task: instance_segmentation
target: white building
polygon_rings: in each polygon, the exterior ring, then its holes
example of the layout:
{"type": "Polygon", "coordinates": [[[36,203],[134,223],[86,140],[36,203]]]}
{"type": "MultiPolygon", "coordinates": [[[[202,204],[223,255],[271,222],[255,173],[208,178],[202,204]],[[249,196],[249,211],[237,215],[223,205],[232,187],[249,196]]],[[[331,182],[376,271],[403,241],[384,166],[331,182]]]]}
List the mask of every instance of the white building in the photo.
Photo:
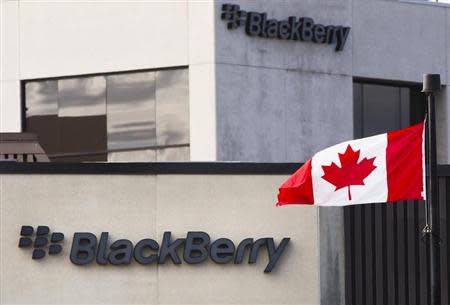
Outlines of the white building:
{"type": "MultiPolygon", "coordinates": [[[[423,120],[424,96],[420,92],[423,73],[440,73],[443,87],[437,98],[438,160],[442,165],[450,163],[450,95],[447,90],[450,74],[450,8],[448,4],[422,1],[346,0],[315,0],[141,1],[102,2],[1,0],[0,132],[35,132],[52,161],[212,161],[303,162],[319,150],[341,141],[396,129],[423,120]]],[[[320,240],[320,298],[325,305],[344,301],[343,211],[336,208],[317,212],[318,232],[327,238],[320,240]]]]}
{"type": "MultiPolygon", "coordinates": [[[[409,124],[409,112],[403,102],[418,91],[409,89],[420,84],[423,73],[441,73],[442,84],[446,85],[450,67],[449,8],[443,4],[390,1],[227,1],[241,6],[244,11],[266,12],[268,17],[283,20],[291,16],[313,18],[316,23],[345,26],[351,28],[342,51],[335,52],[334,45],[251,37],[245,34],[244,26],[228,31],[226,20],[221,20],[222,2],[200,1],[91,2],[2,1],[1,110],[0,132],[39,131],[40,137],[44,133],[33,119],[27,125],[27,118],[49,114],[55,121],[46,128],[59,131],[61,139],[75,136],[56,126],[58,118],[98,116],[102,122],[82,124],[75,121],[60,123],[71,130],[79,128],[78,137],[88,137],[87,130],[102,138],[102,143],[80,143],[79,147],[66,147],[62,140],[49,153],[94,153],[167,146],[179,149],[179,159],[208,160],[303,161],[317,150],[342,140],[375,132],[377,128],[369,125],[380,118],[386,121],[386,129],[409,124]],[[155,72],[120,77],[117,73],[155,72]],[[143,126],[127,126],[134,122],[142,122],[143,126]],[[175,136],[169,132],[175,128],[181,133],[175,136]],[[163,120],[178,121],[174,127],[163,120]],[[358,97],[363,89],[369,96],[358,97]],[[368,83],[389,87],[364,86],[368,83]],[[402,122],[397,119],[401,114],[405,117],[402,122]],[[403,103],[398,97],[401,91],[403,103]],[[136,105],[126,108],[134,101],[136,105]]],[[[445,88],[438,102],[440,142],[439,157],[444,164],[448,162],[448,97],[445,88]]],[[[154,148],[146,153],[122,155],[110,153],[109,160],[155,160],[154,148]]]]}

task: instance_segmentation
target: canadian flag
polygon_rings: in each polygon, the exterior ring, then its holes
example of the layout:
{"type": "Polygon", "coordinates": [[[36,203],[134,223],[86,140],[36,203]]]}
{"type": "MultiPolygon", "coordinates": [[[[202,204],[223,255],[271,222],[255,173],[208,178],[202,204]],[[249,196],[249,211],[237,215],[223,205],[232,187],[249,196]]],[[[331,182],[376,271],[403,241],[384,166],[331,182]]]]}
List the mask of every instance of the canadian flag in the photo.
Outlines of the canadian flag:
{"type": "Polygon", "coordinates": [[[425,167],[424,144],[424,122],[407,128],[383,134],[341,143],[328,148],[317,153],[283,183],[279,190],[277,205],[296,204],[311,204],[323,206],[342,206],[367,203],[384,202],[389,202],[401,200],[416,200],[425,199],[425,167]]]}

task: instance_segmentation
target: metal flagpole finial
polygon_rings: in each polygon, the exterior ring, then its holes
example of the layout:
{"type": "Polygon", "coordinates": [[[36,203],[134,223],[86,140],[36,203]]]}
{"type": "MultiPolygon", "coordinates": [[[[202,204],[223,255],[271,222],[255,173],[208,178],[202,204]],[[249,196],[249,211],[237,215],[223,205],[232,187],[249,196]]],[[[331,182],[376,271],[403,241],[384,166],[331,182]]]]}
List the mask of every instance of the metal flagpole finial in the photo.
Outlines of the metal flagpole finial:
{"type": "Polygon", "coordinates": [[[440,74],[424,74],[423,77],[423,87],[422,92],[429,94],[435,92],[441,91],[441,87],[440,74]]]}

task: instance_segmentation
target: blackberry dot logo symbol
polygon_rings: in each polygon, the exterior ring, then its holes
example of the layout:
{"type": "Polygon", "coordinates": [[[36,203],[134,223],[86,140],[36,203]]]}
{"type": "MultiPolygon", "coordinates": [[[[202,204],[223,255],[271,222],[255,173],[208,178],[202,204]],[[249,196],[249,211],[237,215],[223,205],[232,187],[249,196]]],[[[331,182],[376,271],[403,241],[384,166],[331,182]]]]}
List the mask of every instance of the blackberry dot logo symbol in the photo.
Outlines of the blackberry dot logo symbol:
{"type": "Polygon", "coordinates": [[[222,10],[221,19],[227,21],[227,28],[230,29],[235,29],[244,24],[247,14],[245,11],[241,10],[239,5],[225,4],[222,5],[222,10]]]}
{"type": "Polygon", "coordinates": [[[64,234],[59,232],[54,232],[50,235],[50,230],[48,226],[43,226],[41,225],[37,227],[35,237],[33,242],[33,238],[34,228],[31,226],[25,225],[21,227],[19,243],[19,248],[28,248],[33,246],[32,259],[41,259],[45,257],[47,249],[49,255],[54,255],[60,253],[62,250],[62,246],[58,243],[62,242],[64,238],[64,234]],[[49,237],[50,239],[50,245],[49,242],[49,237]]]}

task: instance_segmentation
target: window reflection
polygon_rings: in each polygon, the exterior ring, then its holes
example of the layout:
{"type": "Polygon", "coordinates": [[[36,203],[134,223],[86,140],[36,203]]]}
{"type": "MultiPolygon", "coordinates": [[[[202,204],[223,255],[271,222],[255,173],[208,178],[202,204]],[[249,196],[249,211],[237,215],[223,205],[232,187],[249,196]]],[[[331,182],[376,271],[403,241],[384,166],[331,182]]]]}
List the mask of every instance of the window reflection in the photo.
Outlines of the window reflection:
{"type": "Polygon", "coordinates": [[[26,105],[26,109],[25,113],[26,119],[26,129],[27,131],[38,135],[38,140],[41,146],[48,155],[59,151],[60,143],[60,133],[58,122],[58,99],[57,101],[58,92],[57,81],[51,80],[46,81],[34,81],[26,83],[25,87],[26,105]]]}
{"type": "Polygon", "coordinates": [[[58,161],[107,161],[106,147],[106,81],[104,76],[97,76],[95,77],[86,77],[80,78],[62,79],[58,81],[58,109],[59,125],[61,141],[60,152],[52,157],[58,161]]]}
{"type": "Polygon", "coordinates": [[[108,155],[108,161],[111,162],[152,162],[156,161],[156,150],[154,149],[143,149],[141,150],[136,150],[120,151],[110,152],[108,155]]]}
{"type": "Polygon", "coordinates": [[[156,159],[158,161],[162,162],[167,161],[171,161],[175,160],[180,161],[189,161],[190,159],[190,152],[189,147],[183,146],[179,147],[175,147],[161,148],[157,150],[156,159]]]}
{"type": "Polygon", "coordinates": [[[108,150],[123,149],[130,149],[142,147],[156,146],[155,101],[155,72],[146,72],[140,73],[113,75],[107,77],[107,106],[108,150]]]}
{"type": "Polygon", "coordinates": [[[156,120],[157,124],[156,128],[158,145],[168,145],[185,144],[189,143],[189,109],[188,86],[188,74],[186,69],[182,70],[174,70],[158,71],[156,74],[156,120]]]}
{"type": "Polygon", "coordinates": [[[105,77],[101,76],[95,77],[78,78],[68,79],[63,79],[58,81],[58,91],[59,117],[76,117],[89,116],[106,115],[106,84],[105,77]]]}
{"type": "Polygon", "coordinates": [[[58,111],[57,96],[58,92],[57,81],[40,81],[38,82],[34,81],[26,84],[25,88],[25,92],[27,99],[27,106],[26,117],[40,116],[47,115],[57,115],[58,111]]]}
{"type": "Polygon", "coordinates": [[[68,161],[72,162],[97,161],[124,162],[171,161],[189,161],[189,105],[188,70],[185,68],[150,71],[110,74],[102,76],[64,78],[51,80],[42,80],[25,82],[24,89],[26,108],[26,130],[37,134],[40,142],[51,161],[68,161]]]}

